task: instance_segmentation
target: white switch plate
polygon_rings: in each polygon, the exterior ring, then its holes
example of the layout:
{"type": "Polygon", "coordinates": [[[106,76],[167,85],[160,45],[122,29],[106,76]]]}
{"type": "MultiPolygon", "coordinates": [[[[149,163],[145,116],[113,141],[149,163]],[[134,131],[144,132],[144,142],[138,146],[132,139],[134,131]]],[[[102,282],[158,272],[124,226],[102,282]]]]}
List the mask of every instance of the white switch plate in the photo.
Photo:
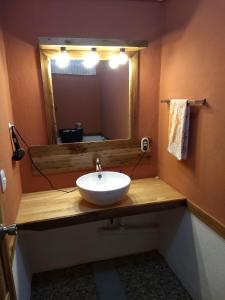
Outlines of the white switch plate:
{"type": "Polygon", "coordinates": [[[0,171],[0,181],[1,187],[3,194],[6,190],[7,182],[6,174],[5,176],[5,172],[2,168],[0,171]]]}
{"type": "Polygon", "coordinates": [[[9,121],[8,126],[10,130],[13,126],[14,126],[12,122],[11,124],[9,121]]]}

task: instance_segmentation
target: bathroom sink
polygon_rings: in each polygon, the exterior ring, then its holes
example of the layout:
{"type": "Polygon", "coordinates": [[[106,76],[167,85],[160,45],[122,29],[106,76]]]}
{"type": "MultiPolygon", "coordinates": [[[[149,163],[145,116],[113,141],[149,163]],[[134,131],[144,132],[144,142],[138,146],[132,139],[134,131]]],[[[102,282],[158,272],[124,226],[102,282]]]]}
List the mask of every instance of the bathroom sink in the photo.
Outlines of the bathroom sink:
{"type": "Polygon", "coordinates": [[[80,193],[85,200],[91,203],[96,205],[105,206],[113,204],[119,202],[127,193],[129,189],[131,180],[130,177],[122,173],[116,172],[106,171],[97,172],[89,173],[78,178],[76,184],[80,193]]]}

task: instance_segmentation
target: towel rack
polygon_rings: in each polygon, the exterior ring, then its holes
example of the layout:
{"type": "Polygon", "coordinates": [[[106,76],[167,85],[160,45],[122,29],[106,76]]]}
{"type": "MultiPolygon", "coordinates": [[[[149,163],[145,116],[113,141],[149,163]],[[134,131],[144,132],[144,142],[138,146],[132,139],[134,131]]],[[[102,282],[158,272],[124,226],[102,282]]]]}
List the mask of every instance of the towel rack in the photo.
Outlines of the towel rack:
{"type": "MultiPolygon", "coordinates": [[[[207,104],[207,100],[205,99],[202,99],[198,100],[188,100],[188,104],[191,105],[205,105],[207,104]]],[[[170,101],[172,100],[168,99],[164,99],[166,100],[161,100],[161,103],[165,103],[170,104],[170,101]]]]}

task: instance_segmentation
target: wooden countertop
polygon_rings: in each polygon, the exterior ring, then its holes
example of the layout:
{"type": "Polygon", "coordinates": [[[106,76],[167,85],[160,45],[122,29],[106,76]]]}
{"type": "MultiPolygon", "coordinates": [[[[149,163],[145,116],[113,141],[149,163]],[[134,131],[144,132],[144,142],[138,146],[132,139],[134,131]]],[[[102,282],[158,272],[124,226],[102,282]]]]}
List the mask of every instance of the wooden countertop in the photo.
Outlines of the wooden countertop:
{"type": "Polygon", "coordinates": [[[109,207],[97,207],[86,202],[80,195],[78,190],[71,193],[64,193],[54,190],[31,193],[23,194],[20,205],[16,221],[18,229],[31,230],[41,230],[66,226],[111,218],[143,213],[147,212],[179,207],[180,206],[186,206],[186,198],[166,183],[159,179],[151,178],[143,179],[133,180],[131,184],[130,189],[127,195],[121,202],[109,207]]]}

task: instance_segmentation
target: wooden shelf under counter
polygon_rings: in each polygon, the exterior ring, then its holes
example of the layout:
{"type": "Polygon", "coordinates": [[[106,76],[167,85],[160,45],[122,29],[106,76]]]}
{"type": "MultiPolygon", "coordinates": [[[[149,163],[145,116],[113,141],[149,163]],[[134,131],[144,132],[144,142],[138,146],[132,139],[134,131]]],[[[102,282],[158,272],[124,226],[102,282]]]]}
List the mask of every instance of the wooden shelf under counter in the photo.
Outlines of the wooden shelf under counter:
{"type": "MultiPolygon", "coordinates": [[[[159,179],[151,178],[144,179],[132,180],[128,194],[123,200],[115,205],[106,207],[97,207],[86,202],[80,195],[78,189],[70,193],[65,193],[53,190],[23,194],[20,205],[16,221],[19,230],[41,230],[55,228],[101,220],[116,217],[138,214],[152,211],[156,211],[184,206],[186,206],[186,198],[166,183],[159,179]]],[[[69,191],[70,189],[65,189],[69,191]]]]}

